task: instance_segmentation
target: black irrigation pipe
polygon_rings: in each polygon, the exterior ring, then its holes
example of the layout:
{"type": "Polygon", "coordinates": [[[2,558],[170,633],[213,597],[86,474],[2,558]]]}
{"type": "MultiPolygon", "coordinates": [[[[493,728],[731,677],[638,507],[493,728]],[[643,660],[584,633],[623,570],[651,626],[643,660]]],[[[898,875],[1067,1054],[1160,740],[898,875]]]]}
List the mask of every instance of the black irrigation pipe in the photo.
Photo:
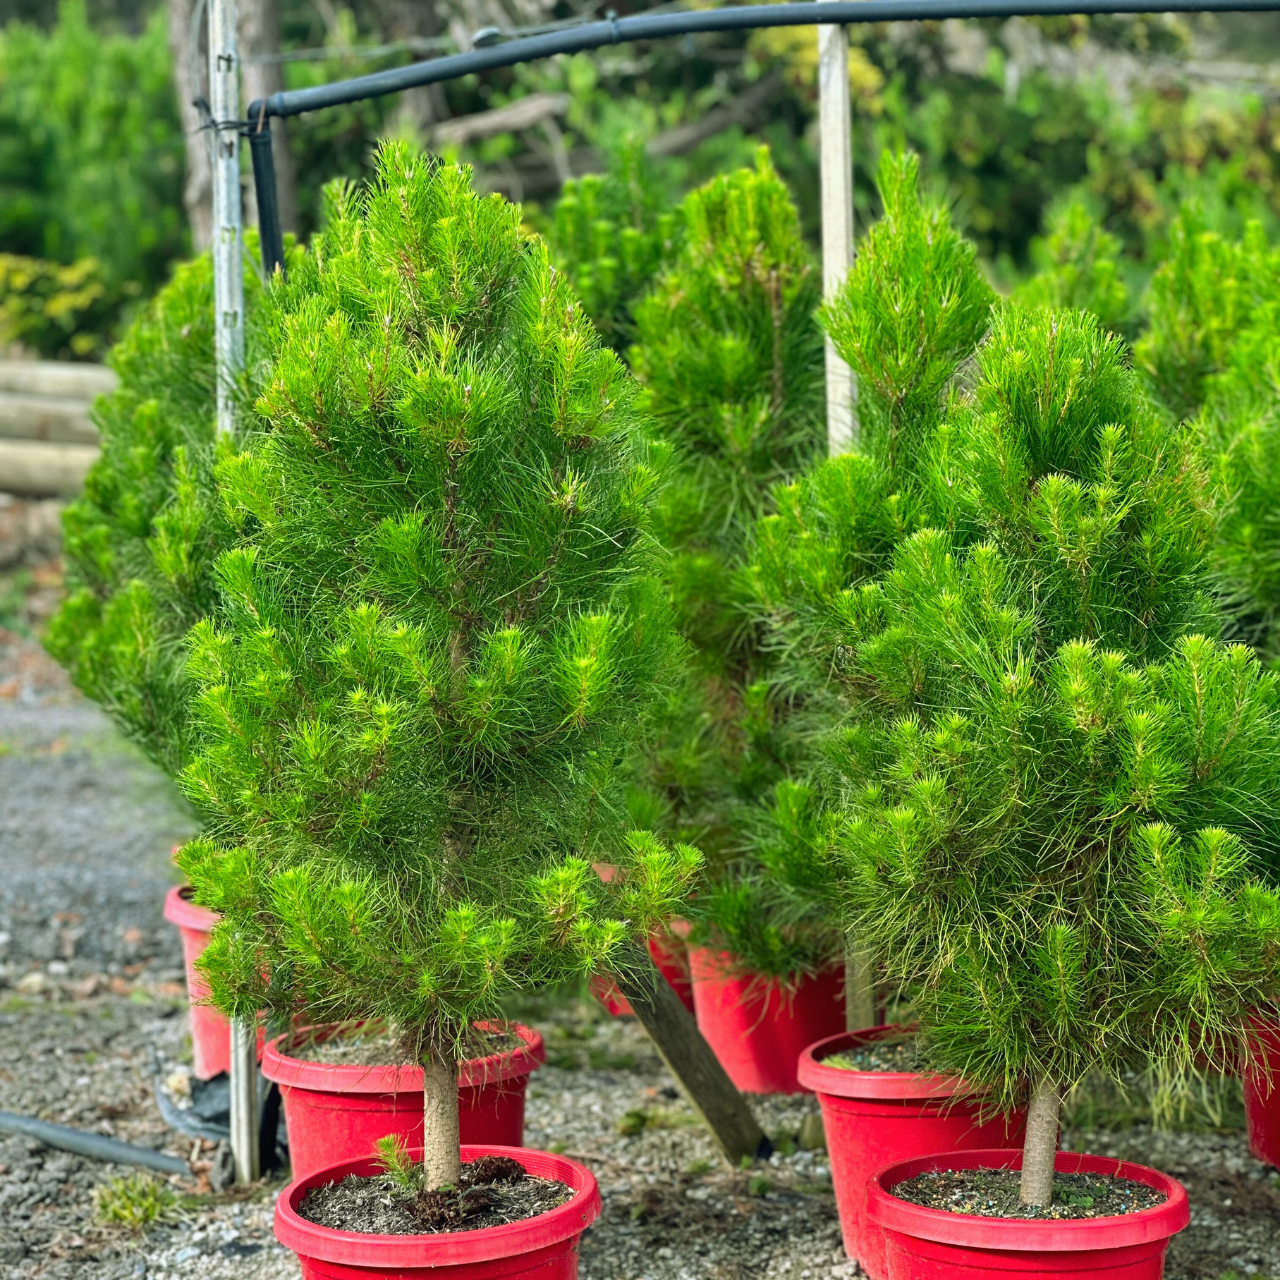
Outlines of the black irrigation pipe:
{"type": "Polygon", "coordinates": [[[162,1173],[190,1176],[191,1171],[186,1162],[178,1158],[80,1130],[43,1121],[32,1117],[0,1112],[0,1131],[34,1138],[47,1145],[101,1161],[146,1167],[162,1173]]]}
{"type": "Polygon", "coordinates": [[[259,211],[263,263],[268,272],[284,266],[269,120],[359,101],[506,66],[620,43],[710,32],[815,24],[841,25],[960,18],[1198,12],[1251,12],[1280,10],[1280,0],[820,0],[795,3],[729,6],[718,9],[618,17],[610,13],[605,19],[562,30],[491,43],[470,52],[433,59],[307,89],[280,92],[250,103],[247,122],[259,211]]]}

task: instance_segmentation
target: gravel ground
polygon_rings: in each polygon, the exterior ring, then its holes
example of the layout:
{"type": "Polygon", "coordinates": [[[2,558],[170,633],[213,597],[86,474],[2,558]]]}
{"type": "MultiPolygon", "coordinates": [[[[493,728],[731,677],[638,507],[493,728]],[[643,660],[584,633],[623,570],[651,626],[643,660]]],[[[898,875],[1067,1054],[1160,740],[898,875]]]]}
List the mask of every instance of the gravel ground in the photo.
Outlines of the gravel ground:
{"type": "MultiPolygon", "coordinates": [[[[175,1186],[176,1199],[163,1220],[142,1234],[94,1221],[93,1192],[128,1171],[57,1152],[28,1139],[0,1137],[0,1280],[121,1280],[208,1277],[212,1280],[295,1280],[298,1264],[271,1236],[271,1209],[281,1181],[214,1194],[207,1177],[216,1150],[165,1129],[153,1099],[150,1073],[190,1059],[177,934],[161,919],[161,901],[172,879],[167,850],[192,830],[191,817],[169,786],[65,682],[34,645],[11,632],[0,636],[0,1061],[0,1108],[88,1129],[193,1159],[196,1177],[175,1186]]],[[[600,1182],[605,1212],[582,1246],[582,1280],[853,1280],[863,1273],[842,1254],[825,1153],[796,1147],[803,1120],[816,1106],[807,1097],[758,1099],[759,1118],[781,1149],[766,1166],[728,1172],[636,1024],[611,1020],[591,1000],[533,1003],[511,1011],[546,1035],[549,1063],[531,1082],[527,1118],[528,1144],[567,1152],[592,1166],[600,1182]]],[[[1251,1159],[1239,1131],[1162,1134],[1134,1129],[1065,1135],[1069,1146],[1143,1161],[1181,1177],[1192,1195],[1192,1227],[1173,1242],[1167,1280],[1280,1275],[1280,1177],[1251,1159]]]]}

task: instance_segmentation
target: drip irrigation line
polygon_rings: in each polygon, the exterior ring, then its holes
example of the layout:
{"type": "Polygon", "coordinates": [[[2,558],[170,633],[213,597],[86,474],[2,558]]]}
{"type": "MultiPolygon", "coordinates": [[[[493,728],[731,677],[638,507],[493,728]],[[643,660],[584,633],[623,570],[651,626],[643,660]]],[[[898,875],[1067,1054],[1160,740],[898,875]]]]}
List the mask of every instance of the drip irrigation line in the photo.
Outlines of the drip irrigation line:
{"type": "Polygon", "coordinates": [[[145,1167],[165,1174],[190,1176],[190,1169],[185,1161],[153,1150],[125,1143],[99,1135],[17,1114],[0,1112],[0,1131],[33,1138],[49,1146],[101,1161],[145,1167]]]}
{"type": "Polygon", "coordinates": [[[292,116],[562,54],[588,51],[613,44],[696,34],[785,26],[870,24],[894,21],[939,21],[949,19],[1209,12],[1263,12],[1280,10],[1280,0],[805,0],[796,3],[733,5],[709,10],[648,12],[618,18],[611,10],[604,19],[549,32],[506,39],[490,28],[483,33],[484,47],[305,89],[282,91],[251,103],[247,115],[259,209],[264,212],[260,233],[264,270],[283,269],[283,246],[280,234],[268,118],[292,116]],[[276,220],[270,227],[266,213],[276,220]]]}

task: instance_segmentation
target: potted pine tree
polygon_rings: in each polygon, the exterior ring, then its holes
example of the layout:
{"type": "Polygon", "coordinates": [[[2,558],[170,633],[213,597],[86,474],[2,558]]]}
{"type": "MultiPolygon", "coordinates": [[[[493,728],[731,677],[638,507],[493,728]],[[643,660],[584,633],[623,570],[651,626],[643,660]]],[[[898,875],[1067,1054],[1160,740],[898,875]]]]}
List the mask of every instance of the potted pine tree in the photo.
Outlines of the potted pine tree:
{"type": "MultiPolygon", "coordinates": [[[[150,301],[107,357],[119,380],[116,390],[98,400],[92,411],[103,451],[87,475],[83,493],[65,509],[63,548],[69,594],[50,622],[43,642],[80,690],[100,704],[124,734],[173,777],[190,760],[190,681],[184,671],[183,635],[212,606],[215,595],[213,561],[235,534],[214,493],[213,470],[216,462],[212,262],[208,254],[178,266],[171,281],[150,301]]],[[[189,886],[175,886],[166,897],[164,915],[180,929],[188,979],[194,1074],[205,1081],[228,1069],[230,1054],[229,1026],[221,1014],[201,1001],[205,992],[193,964],[206,945],[215,917],[191,901],[189,886]]],[[[248,260],[244,278],[246,302],[246,365],[236,399],[241,431],[253,430],[251,407],[268,364],[270,295],[248,260]]]]}
{"type": "Polygon", "coordinates": [[[460,1146],[457,1065],[500,1017],[505,993],[569,976],[638,962],[647,930],[678,908],[699,856],[641,831],[622,836],[614,777],[628,738],[680,651],[653,568],[648,516],[657,474],[628,375],[599,341],[541,243],[521,237],[519,209],[472,192],[469,171],[413,157],[403,145],[384,146],[369,190],[335,192],[328,228],[281,294],[278,358],[259,407],[271,429],[220,470],[221,493],[245,540],[219,558],[220,613],[190,636],[202,746],[183,782],[212,816],[208,834],[179,855],[201,901],[223,917],[201,962],[217,1005],[230,1014],[301,1015],[316,1025],[375,1018],[397,1034],[401,1060],[422,1070],[423,1143],[412,1153],[392,1143],[294,1182],[277,1203],[276,1234],[312,1268],[357,1262],[370,1274],[474,1274],[478,1265],[574,1275],[577,1239],[600,1207],[590,1171],[567,1158],[510,1147],[460,1146]],[[592,872],[593,858],[620,865],[609,886],[592,872]]]}
{"type": "Polygon", "coordinates": [[[846,776],[846,802],[835,844],[849,925],[913,1002],[923,1063],[987,1090],[992,1106],[1029,1108],[1022,1150],[927,1154],[880,1170],[868,1185],[867,1215],[883,1230],[889,1276],[986,1275],[996,1266],[1043,1276],[1116,1273],[1158,1278],[1168,1238],[1188,1222],[1186,1196],[1174,1180],[1140,1166],[1056,1151],[1061,1099],[1087,1075],[1152,1065],[1175,1081],[1204,1066],[1226,1067],[1256,1051],[1249,1015],[1280,983],[1280,897],[1255,877],[1256,859],[1275,850],[1279,795],[1270,774],[1277,733],[1276,687],[1248,649],[1211,640],[1218,616],[1204,589],[1214,512],[1191,438],[1146,406],[1120,344],[1087,315],[1003,310],[978,355],[973,391],[948,417],[948,451],[931,456],[939,493],[951,495],[949,520],[900,544],[885,580],[846,593],[837,603],[839,643],[833,662],[853,709],[830,750],[846,776]]]}
{"type": "MultiPolygon", "coordinates": [[[[988,325],[992,294],[977,264],[975,249],[954,230],[946,207],[919,196],[916,158],[885,154],[877,176],[884,216],[865,234],[848,281],[820,313],[834,344],[859,377],[860,451],[832,458],[777,494],[777,512],[759,523],[751,583],[780,681],[793,691],[792,729],[820,738],[820,727],[847,715],[848,707],[831,675],[831,654],[841,638],[842,603],[851,591],[884,573],[895,546],[923,524],[946,519],[946,494],[929,463],[947,450],[946,399],[959,367],[971,358],[988,325]]],[[[880,1232],[865,1219],[866,1178],[884,1164],[927,1152],[1020,1144],[1023,1116],[993,1114],[980,1092],[959,1079],[928,1071],[917,1060],[910,1028],[875,1024],[874,960],[855,935],[849,950],[862,1020],[812,1041],[798,1055],[797,1080],[820,1100],[846,1249],[874,1278],[885,1275],[880,1232]]],[[[840,783],[819,760],[806,779],[782,783],[756,847],[767,893],[817,899],[816,910],[838,919],[839,877],[832,875],[840,783]]]]}
{"type": "Polygon", "coordinates": [[[748,1092],[795,1092],[795,1056],[810,1039],[843,1026],[839,938],[829,919],[813,913],[798,917],[760,890],[759,877],[749,874],[749,848],[766,809],[761,801],[790,768],[778,722],[784,709],[770,687],[770,656],[762,649],[762,630],[749,614],[746,569],[753,524],[771,508],[771,491],[812,467],[825,453],[821,332],[814,318],[821,287],[787,189],[762,148],[755,167],[716,178],[688,195],[680,208],[681,246],[634,312],[636,343],[630,354],[659,437],[674,449],[674,465],[656,510],[655,533],[669,553],[664,574],[680,631],[691,645],[692,662],[634,763],[633,823],[693,839],[708,856],[709,870],[694,903],[689,968],[697,1023],[738,1088],[748,1092]]]}

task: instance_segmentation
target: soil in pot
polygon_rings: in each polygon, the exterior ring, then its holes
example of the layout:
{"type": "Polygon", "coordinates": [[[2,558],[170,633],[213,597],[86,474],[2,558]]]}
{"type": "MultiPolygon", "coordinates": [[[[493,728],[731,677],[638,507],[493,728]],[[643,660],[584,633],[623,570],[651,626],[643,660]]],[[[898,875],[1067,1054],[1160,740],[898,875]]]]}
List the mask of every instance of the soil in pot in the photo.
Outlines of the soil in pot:
{"type": "Polygon", "coordinates": [[[1067,1220],[1118,1216],[1152,1208],[1165,1202],[1168,1197],[1158,1189],[1131,1179],[1102,1174],[1061,1173],[1054,1176],[1052,1204],[1041,1206],[1025,1204],[1020,1201],[1020,1174],[1001,1169],[931,1170],[888,1188],[893,1196],[917,1205],[949,1212],[1006,1219],[1067,1220]]]}
{"type": "Polygon", "coordinates": [[[464,1166],[460,1185],[454,1189],[427,1192],[403,1187],[387,1176],[371,1178],[349,1175],[341,1181],[312,1188],[299,1205],[298,1214],[310,1222],[341,1231],[402,1235],[475,1230],[527,1220],[562,1205],[572,1197],[573,1190],[561,1181],[530,1176],[518,1162],[504,1156],[487,1156],[464,1166]]]}
{"type": "MultiPolygon", "coordinates": [[[[328,1167],[290,1185],[276,1198],[275,1231],[278,1240],[297,1254],[304,1280],[576,1280],[578,1249],[583,1230],[600,1215],[601,1201],[594,1177],[585,1166],[564,1156],[518,1148],[463,1145],[461,1155],[465,1168],[487,1157],[507,1157],[553,1193],[535,1190],[537,1195],[569,1193],[568,1198],[531,1216],[489,1225],[463,1224],[463,1229],[417,1228],[411,1233],[370,1231],[366,1221],[359,1230],[334,1228],[310,1221],[299,1211],[317,1188],[344,1184],[352,1176],[368,1185],[382,1182],[380,1166],[372,1156],[328,1167]]],[[[514,1214],[510,1204],[499,1212],[514,1214]]]]}
{"type": "Polygon", "coordinates": [[[747,971],[729,954],[696,947],[689,950],[694,1005],[697,1024],[736,1087],[746,1093],[797,1093],[809,1088],[797,1076],[797,1063],[802,1050],[818,1038],[831,1036],[843,1028],[845,1020],[843,964],[790,984],[747,971]]]}
{"type": "Polygon", "coordinates": [[[884,1233],[887,1274],[898,1280],[1008,1280],[1011,1275],[1049,1280],[1160,1280],[1169,1239],[1189,1223],[1186,1191],[1172,1178],[1138,1164],[1061,1151],[1055,1158],[1056,1177],[1077,1199],[1097,1198],[1097,1187],[1110,1183],[1106,1198],[1116,1198],[1105,1213],[1088,1213],[1095,1206],[1079,1205],[1081,1212],[1032,1217],[1009,1205],[1016,1201],[1022,1151],[986,1150],[920,1157],[881,1169],[868,1183],[868,1213],[884,1233]],[[1001,1197],[1011,1216],[967,1212],[962,1208],[921,1204],[894,1193],[921,1187],[941,1188],[942,1199],[958,1188],[975,1203],[1001,1197]],[[1150,1203],[1116,1211],[1130,1197],[1146,1197],[1150,1203]],[[998,1191],[997,1171],[1003,1171],[1009,1189],[998,1191]],[[920,1175],[937,1175],[932,1184],[920,1175]]]}
{"type": "Polygon", "coordinates": [[[1025,1135],[1025,1112],[1007,1118],[985,1112],[981,1098],[959,1080],[917,1071],[915,1040],[908,1029],[891,1024],[853,1033],[844,1032],[810,1045],[799,1058],[798,1079],[817,1094],[821,1107],[845,1251],[874,1280],[887,1280],[884,1233],[867,1215],[868,1180],[882,1167],[918,1156],[977,1148],[1020,1147],[1025,1135]]]}
{"type": "MultiPolygon", "coordinates": [[[[269,1042],[263,1056],[263,1074],[280,1085],[295,1180],[304,1178],[320,1168],[370,1155],[379,1138],[398,1134],[411,1148],[422,1142],[423,1107],[421,1067],[405,1062],[395,1040],[381,1031],[349,1037],[337,1034],[339,1028],[306,1028],[269,1042]]],[[[459,1123],[462,1142],[519,1147],[523,1141],[525,1095],[530,1074],[546,1059],[543,1041],[537,1032],[519,1025],[478,1024],[476,1048],[481,1055],[459,1065],[459,1123]]]]}

